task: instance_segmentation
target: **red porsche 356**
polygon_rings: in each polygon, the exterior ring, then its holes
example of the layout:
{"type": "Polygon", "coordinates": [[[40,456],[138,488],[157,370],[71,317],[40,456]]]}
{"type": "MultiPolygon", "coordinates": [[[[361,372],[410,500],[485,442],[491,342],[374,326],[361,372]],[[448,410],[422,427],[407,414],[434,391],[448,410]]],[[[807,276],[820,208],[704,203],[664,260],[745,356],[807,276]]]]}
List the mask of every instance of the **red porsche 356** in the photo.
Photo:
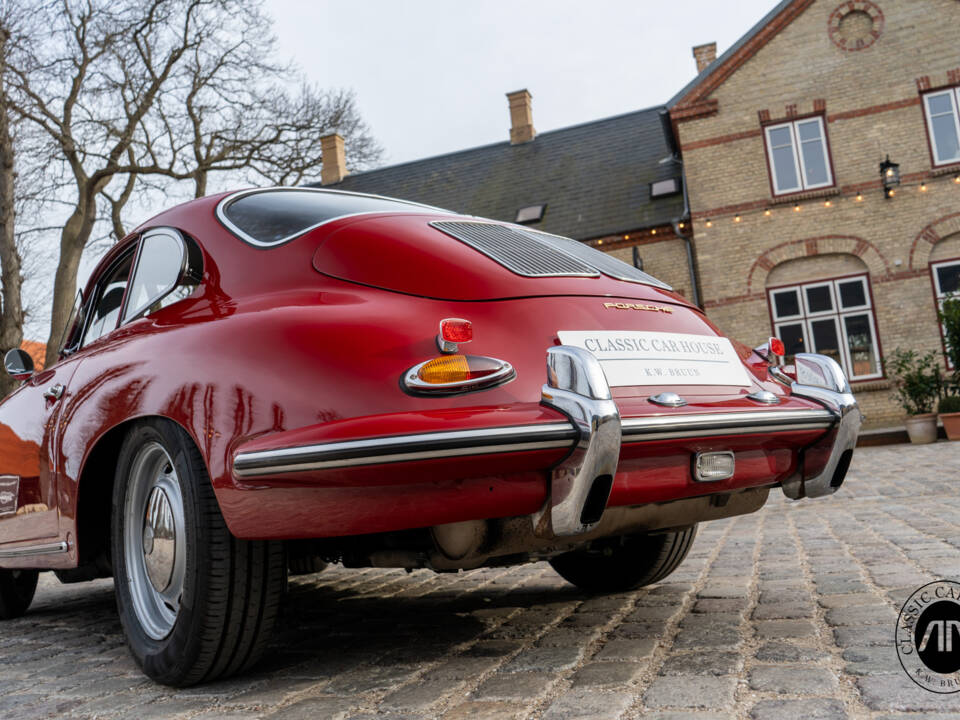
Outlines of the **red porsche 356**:
{"type": "Polygon", "coordinates": [[[242,191],[195,200],[155,216],[108,252],[79,296],[57,363],[37,373],[23,351],[9,351],[5,369],[23,382],[0,406],[0,617],[12,618],[28,610],[40,570],[53,570],[64,583],[113,576],[120,616],[133,655],[146,674],[164,684],[187,685],[239,672],[256,661],[270,635],[287,571],[337,561],[348,567],[432,568],[441,572],[547,559],[562,576],[587,592],[617,591],[654,583],[672,573],[688,552],[699,522],[756,511],[775,487],[791,498],[824,496],[841,486],[862,418],[839,365],[825,356],[801,354],[784,366],[778,340],[753,351],[724,337],[697,308],[647,274],[576,241],[520,227],[385,198],[321,190],[272,188],[242,191]]]}

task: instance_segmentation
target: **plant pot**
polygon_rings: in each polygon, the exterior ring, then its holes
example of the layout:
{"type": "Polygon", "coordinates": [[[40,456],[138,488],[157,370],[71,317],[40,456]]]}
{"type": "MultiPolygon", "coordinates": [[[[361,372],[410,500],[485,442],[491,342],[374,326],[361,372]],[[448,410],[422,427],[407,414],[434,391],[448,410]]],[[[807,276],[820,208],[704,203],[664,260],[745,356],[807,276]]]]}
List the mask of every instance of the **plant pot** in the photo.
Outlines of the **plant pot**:
{"type": "Polygon", "coordinates": [[[905,422],[907,431],[912,444],[926,444],[935,442],[937,438],[937,426],[936,421],[937,415],[932,413],[908,416],[905,422]]]}
{"type": "Polygon", "coordinates": [[[939,416],[943,423],[946,434],[949,440],[960,440],[960,412],[955,412],[951,413],[942,413],[939,416]]]}

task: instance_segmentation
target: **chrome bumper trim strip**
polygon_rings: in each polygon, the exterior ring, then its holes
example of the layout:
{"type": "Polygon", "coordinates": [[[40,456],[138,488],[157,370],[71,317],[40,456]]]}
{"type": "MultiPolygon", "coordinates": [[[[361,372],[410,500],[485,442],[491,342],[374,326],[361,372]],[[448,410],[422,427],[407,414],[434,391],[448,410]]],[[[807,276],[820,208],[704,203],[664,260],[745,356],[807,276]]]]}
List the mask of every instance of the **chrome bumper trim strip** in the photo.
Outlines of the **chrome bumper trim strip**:
{"type": "Polygon", "coordinates": [[[505,453],[519,451],[558,448],[568,448],[578,435],[570,423],[559,422],[537,425],[500,427],[461,431],[447,431],[394,436],[328,443],[238,454],[234,462],[234,471],[238,477],[254,477],[284,473],[440,458],[455,456],[505,453]]]}
{"type": "Polygon", "coordinates": [[[24,546],[7,549],[0,549],[0,559],[26,557],[39,555],[58,554],[64,553],[68,551],[68,546],[66,542],[58,542],[46,544],[29,546],[24,546]]]}
{"type": "Polygon", "coordinates": [[[688,414],[674,414],[651,417],[622,419],[623,443],[631,443],[712,435],[732,435],[803,430],[828,429],[836,422],[837,415],[829,410],[772,410],[758,411],[688,414]]]}

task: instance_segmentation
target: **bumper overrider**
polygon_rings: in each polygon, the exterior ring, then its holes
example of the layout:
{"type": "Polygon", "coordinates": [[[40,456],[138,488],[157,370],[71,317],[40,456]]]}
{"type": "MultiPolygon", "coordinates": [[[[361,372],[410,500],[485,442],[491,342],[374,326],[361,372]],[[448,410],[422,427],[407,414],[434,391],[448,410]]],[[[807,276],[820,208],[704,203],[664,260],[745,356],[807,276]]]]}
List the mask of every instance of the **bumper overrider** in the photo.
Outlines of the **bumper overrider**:
{"type": "Polygon", "coordinates": [[[861,424],[861,414],[840,367],[828,356],[797,354],[801,382],[791,381],[792,395],[816,402],[821,408],[670,414],[622,419],[598,360],[586,350],[569,346],[554,346],[547,350],[547,383],[543,385],[541,404],[562,413],[569,421],[391,435],[238,451],[232,470],[241,481],[280,475],[483,455],[490,456],[536,450],[570,449],[565,458],[553,468],[546,503],[532,517],[535,535],[542,538],[575,536],[590,533],[600,522],[613,487],[622,445],[677,439],[800,431],[823,431],[822,440],[802,452],[797,471],[781,483],[784,494],[791,498],[816,497],[834,493],[846,474],[861,424]]]}

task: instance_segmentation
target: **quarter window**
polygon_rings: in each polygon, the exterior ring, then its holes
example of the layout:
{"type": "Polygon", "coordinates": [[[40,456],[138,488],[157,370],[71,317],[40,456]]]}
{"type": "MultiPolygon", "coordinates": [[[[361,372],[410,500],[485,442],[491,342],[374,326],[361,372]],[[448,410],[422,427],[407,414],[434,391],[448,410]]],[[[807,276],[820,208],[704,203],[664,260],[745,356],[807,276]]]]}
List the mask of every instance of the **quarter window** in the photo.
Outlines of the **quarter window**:
{"type": "Polygon", "coordinates": [[[819,116],[765,127],[764,133],[774,193],[776,195],[832,186],[833,180],[823,118],[819,116]]]}
{"type": "Polygon", "coordinates": [[[768,290],[768,298],[774,322],[774,334],[784,342],[787,356],[792,356],[799,352],[823,353],[837,361],[852,381],[882,377],[875,324],[867,275],[814,282],[768,290]]]}
{"type": "MultiPolygon", "coordinates": [[[[942,306],[944,299],[954,295],[960,295],[960,259],[935,263],[931,265],[935,295],[938,308],[942,306]]],[[[953,369],[948,356],[947,361],[949,368],[953,369]]],[[[946,345],[943,350],[947,350],[946,345]]]]}
{"type": "Polygon", "coordinates": [[[952,88],[946,91],[924,94],[924,106],[927,122],[927,126],[933,153],[934,165],[940,165],[960,162],[960,114],[957,109],[960,105],[960,88],[952,88]]]}
{"type": "Polygon", "coordinates": [[[147,234],[143,237],[137,260],[137,265],[128,295],[124,316],[124,322],[154,308],[164,298],[177,286],[185,266],[186,256],[186,248],[183,240],[177,233],[167,230],[158,230],[147,234]]]}

